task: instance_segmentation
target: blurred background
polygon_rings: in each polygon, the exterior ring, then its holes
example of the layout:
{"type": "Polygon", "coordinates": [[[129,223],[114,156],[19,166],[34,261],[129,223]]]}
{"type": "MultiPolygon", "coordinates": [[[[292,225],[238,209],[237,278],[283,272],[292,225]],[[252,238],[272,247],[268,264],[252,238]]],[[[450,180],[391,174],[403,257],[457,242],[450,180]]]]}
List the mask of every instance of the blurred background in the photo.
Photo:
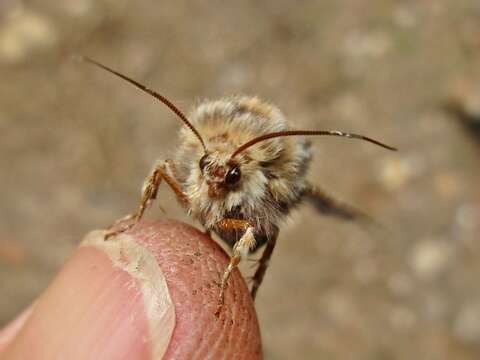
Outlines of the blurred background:
{"type": "MultiPolygon", "coordinates": [[[[480,81],[480,4],[479,0],[437,1],[349,0],[295,1],[278,0],[230,2],[217,1],[33,0],[1,0],[0,9],[0,326],[7,323],[42,291],[87,231],[109,225],[113,220],[137,208],[142,181],[156,159],[165,159],[176,149],[175,135],[181,123],[166,109],[151,98],[105,72],[71,59],[74,54],[88,55],[160,91],[186,112],[200,100],[234,94],[256,94],[278,105],[296,128],[337,129],[365,134],[400,148],[400,152],[392,153],[366,143],[330,138],[315,139],[315,157],[309,177],[339,199],[361,208],[384,226],[380,229],[320,216],[307,206],[300,208],[284,225],[257,302],[266,359],[478,359],[480,355],[480,81]]],[[[172,218],[189,221],[167,189],[160,190],[159,202],[172,218]]],[[[164,216],[156,204],[147,217],[164,216]]]]}

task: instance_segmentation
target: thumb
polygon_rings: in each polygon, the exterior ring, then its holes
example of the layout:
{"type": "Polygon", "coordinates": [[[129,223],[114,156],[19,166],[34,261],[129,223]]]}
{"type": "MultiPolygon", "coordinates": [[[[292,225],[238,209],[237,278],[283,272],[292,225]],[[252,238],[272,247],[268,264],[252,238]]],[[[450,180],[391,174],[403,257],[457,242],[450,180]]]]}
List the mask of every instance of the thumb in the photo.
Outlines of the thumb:
{"type": "Polygon", "coordinates": [[[162,359],[204,358],[215,359],[262,359],[260,335],[256,316],[248,290],[239,272],[234,270],[225,295],[225,304],[219,317],[214,316],[219,290],[218,282],[228,262],[227,256],[210,238],[188,225],[171,221],[141,222],[130,231],[106,242],[100,230],[89,234],[46,291],[23,316],[0,334],[0,353],[3,359],[162,359]]]}

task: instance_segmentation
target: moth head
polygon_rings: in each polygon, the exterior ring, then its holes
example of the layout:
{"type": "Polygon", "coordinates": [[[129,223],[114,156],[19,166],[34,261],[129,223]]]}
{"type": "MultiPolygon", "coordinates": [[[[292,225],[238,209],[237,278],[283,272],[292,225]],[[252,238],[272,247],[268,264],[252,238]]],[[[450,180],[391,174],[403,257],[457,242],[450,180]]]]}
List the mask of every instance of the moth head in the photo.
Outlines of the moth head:
{"type": "Polygon", "coordinates": [[[238,189],[242,180],[242,172],[240,163],[227,157],[223,157],[218,154],[212,154],[206,153],[199,159],[199,167],[205,182],[208,186],[208,195],[213,198],[225,196],[229,192],[238,189]]]}

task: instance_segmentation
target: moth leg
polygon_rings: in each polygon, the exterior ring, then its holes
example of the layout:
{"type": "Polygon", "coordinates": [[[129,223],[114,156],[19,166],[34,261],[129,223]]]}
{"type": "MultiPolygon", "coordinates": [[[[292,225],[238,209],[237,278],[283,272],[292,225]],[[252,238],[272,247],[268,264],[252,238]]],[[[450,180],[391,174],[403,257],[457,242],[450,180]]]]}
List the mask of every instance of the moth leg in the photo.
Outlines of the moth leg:
{"type": "Polygon", "coordinates": [[[183,205],[187,205],[189,202],[188,198],[181,190],[175,179],[174,179],[167,173],[169,164],[167,161],[162,164],[157,164],[151,173],[146,179],[143,186],[141,199],[139,209],[134,213],[128,215],[122,219],[132,219],[132,222],[118,229],[111,230],[105,235],[105,239],[108,239],[124,232],[136,225],[143,216],[145,211],[150,203],[152,201],[156,198],[159,187],[163,179],[174,192],[177,198],[183,205]]]}
{"type": "Polygon", "coordinates": [[[259,288],[263,280],[266,271],[268,267],[271,256],[275,247],[278,235],[278,230],[273,236],[268,239],[266,246],[259,261],[258,267],[257,268],[252,279],[252,283],[251,294],[252,298],[255,300],[256,295],[259,288]]]}
{"type": "Polygon", "coordinates": [[[349,221],[356,220],[366,220],[373,223],[375,222],[371,217],[354,207],[338,201],[318,187],[309,185],[305,191],[304,196],[315,209],[324,215],[333,216],[349,221]]]}
{"type": "Polygon", "coordinates": [[[163,179],[174,193],[177,199],[181,204],[183,206],[187,206],[191,203],[188,197],[181,189],[177,181],[176,170],[175,164],[173,160],[167,159],[162,166],[162,170],[161,175],[163,179]]]}
{"type": "Polygon", "coordinates": [[[169,159],[166,159],[164,163],[166,168],[168,171],[168,175],[173,178],[176,179],[177,179],[177,171],[176,166],[173,160],[169,159]]]}
{"type": "Polygon", "coordinates": [[[135,214],[127,214],[127,215],[119,219],[115,220],[115,222],[109,226],[108,225],[108,229],[111,229],[115,227],[119,224],[125,222],[127,222],[131,220],[135,217],[135,214]]]}
{"type": "Polygon", "coordinates": [[[243,230],[245,231],[241,238],[236,242],[233,248],[233,254],[227,267],[223,274],[220,287],[220,291],[218,299],[217,308],[215,314],[217,316],[219,315],[224,304],[224,295],[231,273],[238,265],[242,259],[248,255],[250,249],[255,246],[254,228],[250,225],[248,221],[235,219],[224,219],[217,224],[218,227],[228,230],[243,230]]]}

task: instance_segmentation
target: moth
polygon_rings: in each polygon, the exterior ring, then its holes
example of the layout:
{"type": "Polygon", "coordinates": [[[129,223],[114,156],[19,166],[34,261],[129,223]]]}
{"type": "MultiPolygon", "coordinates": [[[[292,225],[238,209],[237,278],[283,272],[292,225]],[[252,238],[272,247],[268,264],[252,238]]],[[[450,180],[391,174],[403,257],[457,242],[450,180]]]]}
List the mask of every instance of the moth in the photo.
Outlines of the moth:
{"type": "Polygon", "coordinates": [[[213,232],[231,248],[232,252],[229,263],[221,278],[216,315],[219,314],[224,303],[224,294],[231,273],[246,256],[265,246],[252,279],[251,294],[253,300],[262,282],[278,237],[280,225],[290,211],[304,201],[310,201],[321,213],[352,220],[361,217],[362,213],[352,207],[335,200],[321,189],[307,180],[307,172],[312,159],[312,151],[308,136],[336,136],[363,140],[393,151],[395,148],[366,136],[334,130],[296,130],[292,128],[280,110],[275,106],[256,97],[248,96],[228,97],[213,101],[206,101],[196,106],[188,117],[165,97],[134,80],[90,58],[82,59],[121,78],[154,97],[173,111],[185,125],[179,132],[179,144],[174,158],[158,162],[144,182],[139,209],[128,217],[133,221],[107,233],[106,240],[131,228],[141,219],[147,208],[157,196],[158,187],[163,181],[171,188],[180,204],[192,218],[200,222],[209,234],[213,232]]]}

